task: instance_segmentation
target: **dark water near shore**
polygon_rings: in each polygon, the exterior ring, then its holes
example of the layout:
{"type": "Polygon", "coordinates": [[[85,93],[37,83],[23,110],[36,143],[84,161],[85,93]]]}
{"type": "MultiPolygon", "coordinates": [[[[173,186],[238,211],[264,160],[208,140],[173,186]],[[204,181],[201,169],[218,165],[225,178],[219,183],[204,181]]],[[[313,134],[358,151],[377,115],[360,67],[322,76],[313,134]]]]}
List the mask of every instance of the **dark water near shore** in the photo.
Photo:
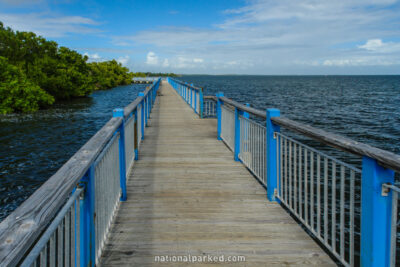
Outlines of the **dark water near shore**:
{"type": "Polygon", "coordinates": [[[115,88],[111,90],[94,92],[91,97],[72,100],[73,101],[57,104],[49,110],[42,110],[34,114],[23,115],[19,114],[0,116],[0,221],[19,205],[35,190],[53,174],[87,141],[111,118],[113,109],[117,107],[124,107],[137,97],[138,92],[145,90],[145,85],[130,85],[115,88]]]}

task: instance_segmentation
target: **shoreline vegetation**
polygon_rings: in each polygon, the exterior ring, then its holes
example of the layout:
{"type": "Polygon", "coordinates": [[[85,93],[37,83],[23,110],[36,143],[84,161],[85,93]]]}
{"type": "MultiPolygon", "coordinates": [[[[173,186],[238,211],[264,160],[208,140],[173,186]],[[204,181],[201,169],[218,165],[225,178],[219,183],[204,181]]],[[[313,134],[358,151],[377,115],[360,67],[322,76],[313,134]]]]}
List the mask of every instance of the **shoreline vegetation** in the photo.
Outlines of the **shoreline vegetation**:
{"type": "Polygon", "coordinates": [[[24,32],[14,31],[0,22],[0,114],[19,113],[28,113],[47,108],[56,102],[90,95],[93,91],[109,89],[121,85],[132,84],[132,77],[163,76],[177,76],[172,73],[165,74],[161,73],[138,72],[134,73],[114,60],[99,62],[88,62],[88,57],[66,47],[60,46],[54,41],[50,41],[32,32],[24,32]]]}

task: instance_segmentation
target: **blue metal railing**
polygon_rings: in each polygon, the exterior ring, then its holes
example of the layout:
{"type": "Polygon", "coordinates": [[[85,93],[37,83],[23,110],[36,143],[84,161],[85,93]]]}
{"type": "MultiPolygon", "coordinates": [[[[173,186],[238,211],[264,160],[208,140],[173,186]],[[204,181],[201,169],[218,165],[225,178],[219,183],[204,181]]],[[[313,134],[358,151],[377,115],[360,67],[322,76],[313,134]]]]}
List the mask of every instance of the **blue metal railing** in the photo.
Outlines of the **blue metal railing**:
{"type": "Polygon", "coordinates": [[[138,157],[138,147],[143,137],[148,118],[156,97],[160,82],[160,77],[124,109],[118,108],[113,111],[113,118],[94,136],[53,176],[43,185],[15,211],[6,218],[0,225],[0,236],[3,241],[0,248],[0,266],[19,265],[25,266],[94,266],[98,264],[111,224],[120,202],[127,200],[126,189],[126,181],[127,173],[134,162],[138,157]],[[63,179],[72,184],[61,192],[60,186],[52,189],[55,184],[64,184],[63,179]],[[35,225],[24,231],[17,231],[23,225],[31,225],[35,225]],[[17,230],[13,229],[14,224],[21,225],[17,230]],[[40,221],[37,221],[36,214],[41,214],[40,221]],[[76,171],[80,168],[87,171],[81,172],[76,171]],[[55,211],[47,214],[51,208],[55,211]],[[7,243],[3,240],[13,240],[7,243]]]}
{"type": "MultiPolygon", "coordinates": [[[[266,188],[268,200],[280,203],[301,222],[318,241],[340,262],[345,266],[395,266],[398,218],[397,209],[397,195],[399,189],[389,185],[394,184],[394,172],[400,172],[400,156],[387,151],[382,150],[281,117],[278,109],[257,110],[225,97],[219,92],[216,96],[217,130],[219,140],[223,140],[234,153],[234,159],[242,162],[266,188]],[[362,160],[362,168],[360,169],[310,147],[280,132],[282,127],[287,131],[302,135],[334,148],[360,156],[362,160]],[[249,114],[265,121],[264,125],[260,125],[259,121],[249,119],[249,114]],[[388,189],[386,194],[384,188],[388,189]],[[356,243],[355,238],[359,238],[356,243]]],[[[179,83],[178,92],[182,91],[179,83]]]]}
{"type": "Polygon", "coordinates": [[[203,92],[202,88],[196,87],[191,84],[191,85],[181,81],[169,77],[168,76],[167,81],[177,92],[196,113],[202,118],[203,116],[204,103],[203,96],[203,92]]]}

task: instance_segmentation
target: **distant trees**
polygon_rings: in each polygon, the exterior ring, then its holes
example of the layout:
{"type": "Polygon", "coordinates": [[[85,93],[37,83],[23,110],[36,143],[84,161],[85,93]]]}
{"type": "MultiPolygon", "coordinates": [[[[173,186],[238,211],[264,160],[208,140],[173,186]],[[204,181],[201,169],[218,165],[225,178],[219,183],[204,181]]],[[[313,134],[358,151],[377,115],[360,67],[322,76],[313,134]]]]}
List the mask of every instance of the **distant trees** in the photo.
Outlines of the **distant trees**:
{"type": "Polygon", "coordinates": [[[88,64],[92,78],[95,83],[95,89],[98,90],[112,88],[119,85],[123,85],[130,84],[134,75],[133,73],[129,72],[129,69],[123,66],[115,60],[100,62],[93,62],[88,64]]]}
{"type": "MultiPolygon", "coordinates": [[[[5,27],[0,21],[0,114],[16,112],[32,112],[52,105],[55,101],[87,96],[95,90],[101,90],[131,83],[133,77],[156,76],[166,76],[166,74],[140,73],[132,73],[115,60],[100,62],[87,63],[88,57],[82,55],[77,52],[65,47],[59,47],[57,43],[46,39],[31,32],[14,32],[11,28],[5,27]]],[[[174,77],[174,74],[167,74],[174,77]]]]}
{"type": "Polygon", "coordinates": [[[178,75],[173,73],[159,73],[143,72],[136,72],[135,74],[134,72],[134,77],[178,77],[178,75]]]}

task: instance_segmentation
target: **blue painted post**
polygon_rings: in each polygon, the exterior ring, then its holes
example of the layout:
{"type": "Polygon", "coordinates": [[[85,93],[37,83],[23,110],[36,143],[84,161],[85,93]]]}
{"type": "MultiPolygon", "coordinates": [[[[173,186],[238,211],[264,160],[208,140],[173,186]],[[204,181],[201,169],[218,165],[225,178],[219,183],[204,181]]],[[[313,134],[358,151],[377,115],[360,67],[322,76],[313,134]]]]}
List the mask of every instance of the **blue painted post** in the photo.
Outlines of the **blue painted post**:
{"type": "MultiPolygon", "coordinates": [[[[144,137],[144,133],[145,121],[144,123],[145,113],[144,115],[145,111],[144,104],[144,99],[142,99],[141,104],[140,102],[141,116],[141,137],[142,141],[144,137]]],[[[143,97],[144,95],[144,93],[143,92],[139,92],[138,96],[142,96],[143,97]]]]}
{"type": "Polygon", "coordinates": [[[195,90],[194,95],[194,110],[196,114],[197,112],[197,93],[195,90]]]}
{"type": "Polygon", "coordinates": [[[95,248],[95,169],[93,165],[88,169],[88,174],[89,178],[86,190],[87,190],[87,196],[89,200],[88,211],[90,212],[86,215],[90,217],[87,220],[89,228],[88,233],[90,260],[89,261],[89,266],[95,267],[95,259],[96,255],[95,248]]]}
{"type": "Polygon", "coordinates": [[[120,182],[121,192],[122,194],[120,200],[122,201],[126,201],[127,197],[126,190],[126,168],[125,163],[126,165],[125,156],[125,149],[124,118],[124,111],[122,108],[118,108],[113,110],[113,117],[122,117],[123,120],[118,130],[120,134],[119,143],[119,155],[120,175],[120,182]]]}
{"type": "Polygon", "coordinates": [[[235,136],[234,141],[235,139],[234,146],[234,160],[236,161],[240,161],[239,157],[241,141],[240,130],[240,115],[242,115],[244,113],[235,107],[235,136]]]}
{"type": "MultiPolygon", "coordinates": [[[[136,126],[134,127],[138,127],[137,122],[138,117],[137,114],[137,109],[140,107],[136,107],[136,108],[134,112],[134,118],[135,124],[136,126]]],[[[138,145],[137,145],[134,151],[135,155],[135,156],[134,160],[138,160],[138,145]]],[[[136,139],[136,144],[139,144],[140,140],[137,140],[136,139]]],[[[135,138],[137,139],[138,135],[139,134],[136,134],[135,138]]],[[[137,131],[135,132],[137,133],[137,131]]]]}
{"type": "Polygon", "coordinates": [[[95,235],[94,210],[95,206],[94,169],[93,164],[86,173],[84,177],[81,182],[80,186],[84,188],[84,191],[79,199],[80,213],[79,215],[80,219],[79,239],[80,241],[79,245],[80,257],[80,266],[94,266],[95,262],[95,235]]]}
{"type": "Polygon", "coordinates": [[[88,247],[89,249],[88,242],[87,234],[88,232],[88,225],[87,220],[88,216],[86,216],[87,210],[87,204],[88,200],[86,196],[86,192],[84,192],[79,199],[79,212],[80,210],[79,219],[79,251],[80,255],[79,260],[79,266],[87,266],[87,264],[89,256],[88,247]]]}
{"type": "Polygon", "coordinates": [[[203,96],[203,89],[201,88],[199,92],[199,96],[200,110],[199,109],[200,113],[200,118],[203,118],[203,111],[204,107],[203,96]]]}
{"type": "Polygon", "coordinates": [[[280,127],[272,122],[270,118],[280,116],[280,110],[276,109],[266,109],[266,143],[267,145],[266,154],[267,163],[266,161],[267,171],[266,175],[267,179],[267,197],[269,201],[277,201],[275,196],[275,192],[277,189],[277,163],[279,159],[277,157],[277,138],[274,132],[280,132],[280,127]]]}
{"type": "Polygon", "coordinates": [[[380,166],[376,160],[363,155],[362,166],[361,193],[361,211],[361,266],[367,267],[390,266],[390,252],[391,220],[392,212],[391,214],[392,201],[391,192],[386,196],[382,196],[382,184],[387,183],[394,184],[394,171],[380,166]]]}
{"type": "Polygon", "coordinates": [[[217,128],[217,134],[218,132],[217,138],[218,140],[222,140],[221,137],[221,132],[222,112],[221,107],[223,104],[219,97],[223,97],[225,95],[221,92],[220,92],[216,94],[217,100],[217,123],[218,121],[217,128]]]}

